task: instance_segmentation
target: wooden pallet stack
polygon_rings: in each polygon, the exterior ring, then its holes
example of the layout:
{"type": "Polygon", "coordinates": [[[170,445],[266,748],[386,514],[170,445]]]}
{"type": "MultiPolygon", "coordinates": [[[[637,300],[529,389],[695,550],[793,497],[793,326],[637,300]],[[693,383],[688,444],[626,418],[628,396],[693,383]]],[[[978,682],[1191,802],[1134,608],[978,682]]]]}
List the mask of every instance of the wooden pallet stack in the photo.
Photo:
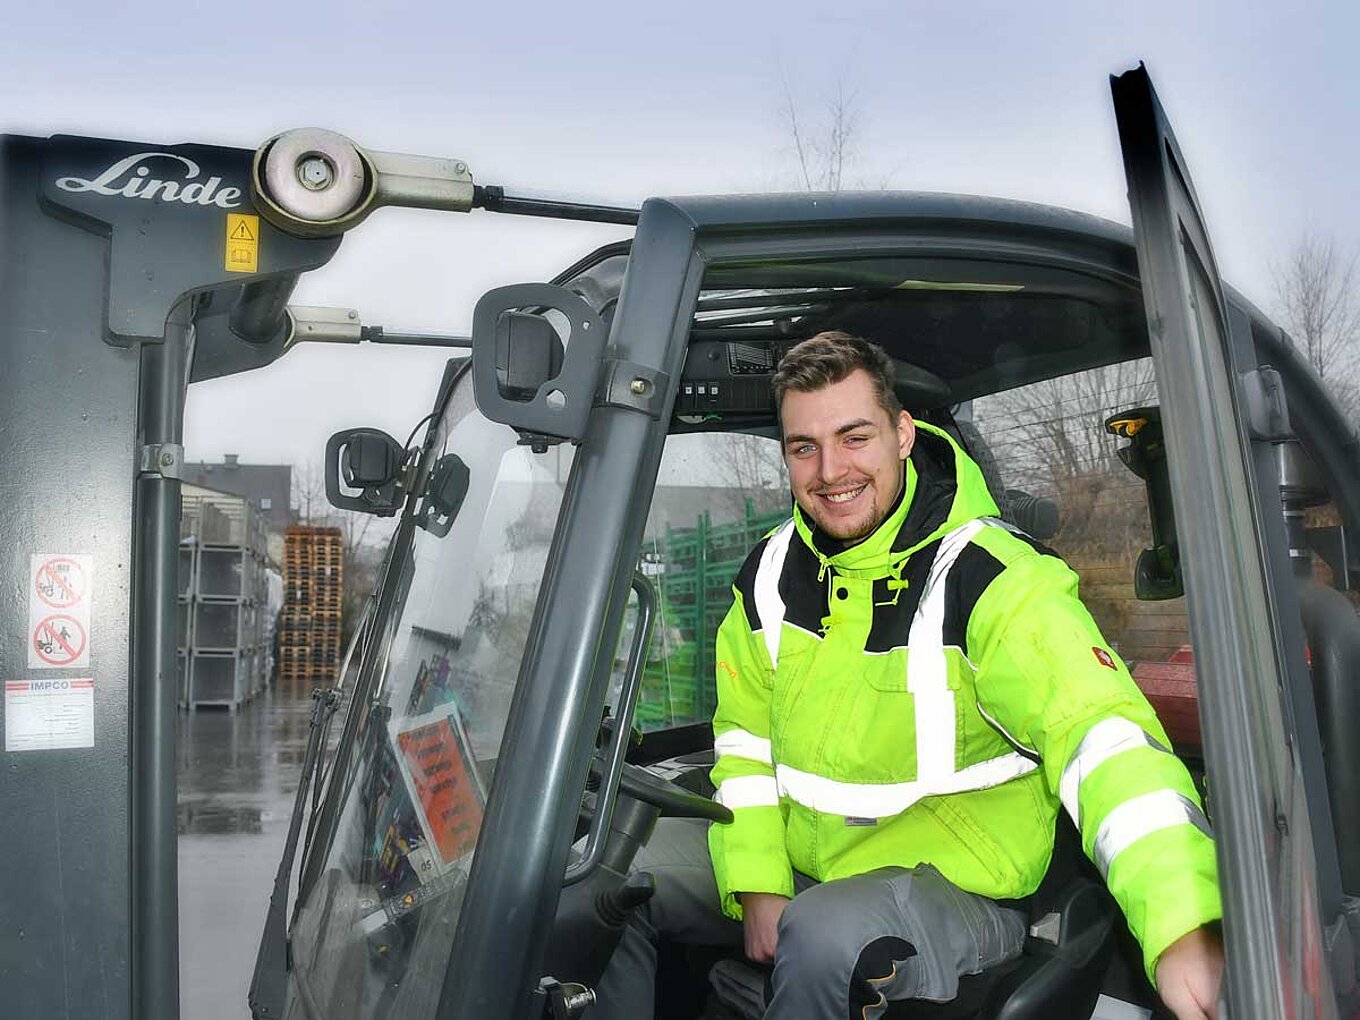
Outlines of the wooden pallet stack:
{"type": "Polygon", "coordinates": [[[285,532],[283,576],[285,591],[278,645],[277,675],[280,682],[295,688],[334,683],[340,662],[344,553],[341,532],[335,527],[291,526],[285,532]]]}

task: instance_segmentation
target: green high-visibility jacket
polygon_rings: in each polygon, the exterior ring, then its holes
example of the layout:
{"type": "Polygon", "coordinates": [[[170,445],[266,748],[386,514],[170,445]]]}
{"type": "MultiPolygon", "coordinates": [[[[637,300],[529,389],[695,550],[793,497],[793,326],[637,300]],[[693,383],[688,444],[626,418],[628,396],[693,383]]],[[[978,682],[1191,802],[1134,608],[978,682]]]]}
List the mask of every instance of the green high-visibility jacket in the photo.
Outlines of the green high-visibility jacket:
{"type": "Polygon", "coordinates": [[[725,914],[740,919],[742,891],[793,895],[793,869],[825,882],[887,866],[930,864],[964,890],[1000,899],[1024,898],[1037,888],[1051,859],[1057,810],[1066,808],[1142,947],[1149,978],[1162,951],[1184,933],[1222,916],[1214,847],[1197,793],[1154,712],[1077,597],[1077,575],[1058,557],[1001,521],[976,463],[939,429],[919,423],[902,499],[868,538],[846,549],[813,529],[798,511],[754,548],[734,583],[735,602],[718,631],[716,653],[718,705],[714,718],[716,798],[732,810],[734,822],[710,827],[710,851],[725,914]]]}

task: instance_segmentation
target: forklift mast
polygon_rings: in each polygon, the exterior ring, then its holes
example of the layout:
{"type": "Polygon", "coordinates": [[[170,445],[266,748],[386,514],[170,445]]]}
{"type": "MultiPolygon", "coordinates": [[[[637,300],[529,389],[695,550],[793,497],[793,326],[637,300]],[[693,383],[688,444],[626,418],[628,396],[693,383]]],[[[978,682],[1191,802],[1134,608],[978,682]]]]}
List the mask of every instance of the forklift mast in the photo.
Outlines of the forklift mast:
{"type": "Polygon", "coordinates": [[[0,373],[0,433],[7,438],[0,488],[4,502],[0,672],[6,682],[4,778],[0,786],[0,854],[9,862],[0,881],[0,982],[6,1015],[146,1018],[178,1015],[175,737],[176,689],[175,605],[184,399],[188,381],[266,364],[281,353],[287,333],[286,302],[299,273],[327,263],[339,239],[305,239],[282,233],[258,216],[250,200],[251,151],[195,145],[155,146],[87,138],[0,137],[0,324],[5,368],[0,373]]]}

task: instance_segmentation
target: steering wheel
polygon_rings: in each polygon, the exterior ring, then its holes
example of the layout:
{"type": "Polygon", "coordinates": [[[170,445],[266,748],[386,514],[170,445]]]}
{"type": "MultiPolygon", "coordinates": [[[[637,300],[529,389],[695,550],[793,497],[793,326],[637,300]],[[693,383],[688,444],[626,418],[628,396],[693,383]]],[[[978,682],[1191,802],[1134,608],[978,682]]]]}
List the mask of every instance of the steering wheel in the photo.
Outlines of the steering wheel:
{"type": "MultiPolygon", "coordinates": [[[[734,817],[729,809],[715,801],[685,789],[676,783],[662,778],[640,766],[624,762],[619,785],[620,793],[658,808],[662,817],[704,818],[721,823],[730,823],[734,817]]],[[[598,755],[592,762],[591,771],[598,778],[603,778],[605,765],[598,755]]]]}

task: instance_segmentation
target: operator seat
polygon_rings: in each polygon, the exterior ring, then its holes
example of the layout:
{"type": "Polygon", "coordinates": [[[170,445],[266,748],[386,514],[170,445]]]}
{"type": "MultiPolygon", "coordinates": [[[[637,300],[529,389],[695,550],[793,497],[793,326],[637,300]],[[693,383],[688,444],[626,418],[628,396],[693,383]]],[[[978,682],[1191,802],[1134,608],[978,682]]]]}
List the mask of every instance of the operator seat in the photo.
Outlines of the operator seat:
{"type": "MultiPolygon", "coordinates": [[[[891,1020],[1086,1020],[1092,1015],[1112,951],[1115,909],[1112,900],[1081,853],[1079,838],[1067,818],[1060,814],[1055,834],[1055,846],[1049,869],[1038,890],[1027,901],[1031,925],[1021,955],[984,973],[963,977],[956,999],[943,1003],[908,1000],[891,1003],[883,1015],[891,1020]]],[[[719,960],[709,981],[724,1015],[747,1018],[758,1015],[756,1003],[762,1001],[768,972],[740,959],[719,960]]]]}

